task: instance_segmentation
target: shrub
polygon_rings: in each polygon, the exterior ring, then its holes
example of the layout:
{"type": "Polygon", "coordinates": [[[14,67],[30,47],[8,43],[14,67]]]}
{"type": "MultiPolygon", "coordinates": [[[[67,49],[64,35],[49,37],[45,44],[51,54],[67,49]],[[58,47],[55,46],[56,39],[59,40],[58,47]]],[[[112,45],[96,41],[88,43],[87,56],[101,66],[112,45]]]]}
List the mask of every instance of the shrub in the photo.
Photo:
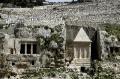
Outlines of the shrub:
{"type": "Polygon", "coordinates": [[[113,24],[105,23],[107,24],[102,24],[102,25],[108,33],[110,35],[115,35],[118,39],[120,42],[120,25],[118,24],[113,24]]]}

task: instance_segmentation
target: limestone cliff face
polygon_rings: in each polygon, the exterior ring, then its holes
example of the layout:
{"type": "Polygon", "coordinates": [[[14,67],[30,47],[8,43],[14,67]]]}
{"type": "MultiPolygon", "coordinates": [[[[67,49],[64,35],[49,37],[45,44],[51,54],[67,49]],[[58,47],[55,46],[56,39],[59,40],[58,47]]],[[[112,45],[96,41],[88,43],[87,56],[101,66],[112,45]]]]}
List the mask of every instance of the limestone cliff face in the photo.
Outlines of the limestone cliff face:
{"type": "Polygon", "coordinates": [[[13,55],[8,55],[8,59],[9,63],[16,63],[16,61],[18,61],[23,58],[25,60],[20,60],[23,62],[17,64],[18,67],[26,65],[29,66],[33,67],[32,64],[35,64],[34,66],[41,67],[49,66],[52,67],[58,67],[65,66],[64,61],[65,59],[64,54],[65,51],[66,55],[66,61],[71,61],[73,58],[73,40],[74,40],[77,33],[81,27],[83,27],[92,42],[92,59],[98,59],[100,53],[100,55],[105,54],[106,48],[105,50],[106,45],[104,43],[104,32],[100,30],[99,32],[98,28],[100,27],[99,24],[108,23],[117,23],[119,24],[120,17],[119,4],[120,3],[118,0],[113,2],[112,0],[105,0],[108,2],[101,0],[100,3],[77,4],[75,5],[55,6],[47,6],[31,8],[22,8],[18,9],[16,8],[12,8],[8,9],[2,8],[0,12],[2,19],[0,19],[6,22],[0,25],[0,32],[2,32],[3,34],[0,33],[0,52],[2,52],[2,51],[6,54],[11,54],[13,55]],[[20,55],[20,49],[21,41],[26,42],[24,41],[31,42],[29,41],[36,42],[37,42],[40,52],[39,50],[39,55],[33,56],[35,55],[20,55]],[[14,56],[16,57],[17,55],[18,53],[18,58],[14,58],[14,56]],[[30,56],[33,60],[32,62],[30,58],[30,56]],[[60,28],[62,25],[62,29],[60,28]],[[5,39],[4,37],[5,34],[5,39]]]}
{"type": "Polygon", "coordinates": [[[104,25],[100,27],[98,31],[99,39],[99,51],[100,49],[99,53],[101,57],[102,60],[103,58],[103,60],[108,57],[109,57],[109,55],[113,54],[120,55],[116,53],[119,52],[119,30],[120,29],[119,24],[102,24],[104,25]],[[117,48],[118,50],[117,50],[113,48],[117,48]]]}
{"type": "MultiPolygon", "coordinates": [[[[64,53],[65,39],[64,41],[65,36],[64,29],[64,25],[58,25],[53,28],[52,28],[48,26],[43,25],[33,26],[26,26],[22,23],[19,23],[15,24],[14,28],[9,27],[1,30],[5,30],[1,33],[0,41],[1,39],[0,46],[1,44],[0,52],[8,55],[8,59],[8,61],[18,63],[19,61],[22,62],[28,62],[25,64],[29,65],[32,61],[36,62],[35,67],[37,63],[38,64],[40,64],[36,66],[39,67],[57,67],[64,66],[64,53]],[[37,47],[35,51],[37,51],[37,53],[36,55],[32,54],[25,54],[21,54],[21,48],[22,50],[21,44],[25,42],[27,44],[34,43],[32,44],[36,43],[37,47]],[[7,35],[4,31],[10,29],[10,28],[14,31],[13,33],[11,32],[8,34],[7,35]],[[29,59],[32,57],[30,56],[38,58],[34,60],[34,58],[29,61],[29,59]],[[16,56],[18,55],[18,57],[16,58],[13,57],[16,56]],[[24,57],[24,56],[29,56],[25,58],[24,57]],[[23,58],[25,60],[20,60],[23,58]],[[10,55],[9,56],[8,54],[12,54],[10,55]]],[[[34,49],[30,48],[33,51],[34,49]]],[[[22,52],[24,53],[26,51],[22,52]]],[[[28,50],[27,48],[26,50],[28,50]]]]}

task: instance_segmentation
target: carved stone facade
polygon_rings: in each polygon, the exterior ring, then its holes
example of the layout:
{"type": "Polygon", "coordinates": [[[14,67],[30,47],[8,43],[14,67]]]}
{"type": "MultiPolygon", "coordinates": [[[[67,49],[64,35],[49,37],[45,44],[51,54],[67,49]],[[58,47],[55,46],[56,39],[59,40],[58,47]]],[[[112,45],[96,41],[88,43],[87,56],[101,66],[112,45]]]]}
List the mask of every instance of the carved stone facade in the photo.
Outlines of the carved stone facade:
{"type": "Polygon", "coordinates": [[[80,68],[85,67],[89,68],[91,65],[91,41],[86,33],[83,28],[80,28],[80,29],[74,40],[74,57],[71,64],[74,64],[76,66],[74,67],[80,68]]]}
{"type": "Polygon", "coordinates": [[[118,18],[119,16],[119,10],[118,3],[116,0],[114,7],[111,3],[104,3],[104,0],[97,0],[101,2],[100,4],[89,4],[79,5],[53,6],[46,6],[29,9],[30,8],[11,9],[3,8],[0,13],[1,13],[0,34],[0,54],[4,54],[7,56],[3,57],[8,61],[5,63],[9,63],[10,67],[14,70],[18,71],[18,75],[23,72],[24,72],[26,68],[30,68],[30,69],[34,68],[51,67],[64,67],[66,63],[65,62],[65,61],[69,63],[68,65],[74,64],[72,65],[76,66],[75,65],[79,67],[90,67],[91,63],[91,60],[97,59],[99,54],[104,53],[105,55],[104,46],[104,34],[103,37],[99,30],[98,29],[100,24],[103,23],[114,23],[118,22],[119,23],[120,18],[118,18]],[[24,23],[19,26],[18,20],[19,22],[21,19],[24,23]],[[83,41],[80,40],[76,41],[76,39],[81,39],[81,37],[83,41]],[[78,33],[82,31],[80,30],[84,31],[82,33],[78,33]],[[62,29],[58,27],[62,26],[62,29]],[[5,21],[5,23],[3,22],[1,21],[5,21]],[[101,3],[103,2],[104,4],[101,3]],[[83,34],[82,36],[80,35],[83,34]],[[99,45],[99,50],[98,48],[99,45]]]}

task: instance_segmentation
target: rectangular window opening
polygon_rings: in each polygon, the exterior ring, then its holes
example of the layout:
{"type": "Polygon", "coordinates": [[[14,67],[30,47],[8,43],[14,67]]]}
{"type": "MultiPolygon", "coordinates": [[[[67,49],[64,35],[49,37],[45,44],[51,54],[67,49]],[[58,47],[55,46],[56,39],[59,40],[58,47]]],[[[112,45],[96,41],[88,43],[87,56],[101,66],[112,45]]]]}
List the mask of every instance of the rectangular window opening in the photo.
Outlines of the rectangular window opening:
{"type": "MultiPolygon", "coordinates": [[[[20,48],[20,54],[37,54],[37,44],[33,42],[24,42],[26,43],[22,42],[20,48]]],[[[12,52],[12,51],[11,50],[11,52],[12,52]]]]}
{"type": "Polygon", "coordinates": [[[21,44],[20,53],[21,54],[25,54],[25,44],[21,44]]]}
{"type": "Polygon", "coordinates": [[[31,54],[31,44],[27,44],[27,54],[31,54]]]}
{"type": "Polygon", "coordinates": [[[33,44],[33,54],[37,54],[37,44],[33,44]]]}
{"type": "Polygon", "coordinates": [[[35,65],[35,61],[32,61],[31,64],[34,65],[35,65]]]}

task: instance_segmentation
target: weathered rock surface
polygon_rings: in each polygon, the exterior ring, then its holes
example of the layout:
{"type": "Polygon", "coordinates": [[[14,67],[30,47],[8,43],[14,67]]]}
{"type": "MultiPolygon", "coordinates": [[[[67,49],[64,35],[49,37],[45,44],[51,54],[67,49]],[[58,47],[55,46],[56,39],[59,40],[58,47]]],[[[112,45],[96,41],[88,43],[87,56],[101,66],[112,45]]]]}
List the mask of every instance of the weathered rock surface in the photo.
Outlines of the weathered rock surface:
{"type": "Polygon", "coordinates": [[[73,59],[73,41],[77,33],[82,26],[86,32],[91,40],[92,42],[92,59],[97,59],[98,54],[101,54],[102,58],[106,57],[107,55],[107,48],[105,43],[106,37],[106,32],[101,30],[97,32],[98,28],[99,28],[99,24],[106,23],[117,23],[119,24],[120,17],[119,4],[120,4],[119,0],[113,2],[112,0],[108,1],[109,0],[104,1],[102,0],[98,3],[78,4],[74,5],[56,6],[49,6],[41,7],[44,9],[38,8],[24,8],[26,9],[21,8],[19,9],[15,8],[11,8],[7,9],[8,8],[2,8],[0,12],[0,14],[2,18],[1,20],[6,22],[0,25],[0,32],[2,32],[0,35],[0,53],[3,53],[8,54],[7,62],[8,60],[10,64],[12,63],[16,63],[18,67],[22,66],[25,68],[29,66],[36,67],[59,67],[64,66],[65,59],[64,55],[65,49],[65,43],[66,45],[66,52],[68,57],[66,57],[66,61],[69,62],[73,59]],[[37,53],[40,55],[32,55],[34,56],[28,55],[24,55],[20,56],[14,55],[8,55],[13,53],[9,53],[13,51],[14,51],[13,54],[20,54],[20,43],[21,41],[25,41],[30,42],[30,41],[35,42],[40,46],[39,49],[40,51],[37,53]],[[98,46],[101,49],[97,49],[98,46]],[[33,39],[35,38],[36,40],[33,39]]]}

